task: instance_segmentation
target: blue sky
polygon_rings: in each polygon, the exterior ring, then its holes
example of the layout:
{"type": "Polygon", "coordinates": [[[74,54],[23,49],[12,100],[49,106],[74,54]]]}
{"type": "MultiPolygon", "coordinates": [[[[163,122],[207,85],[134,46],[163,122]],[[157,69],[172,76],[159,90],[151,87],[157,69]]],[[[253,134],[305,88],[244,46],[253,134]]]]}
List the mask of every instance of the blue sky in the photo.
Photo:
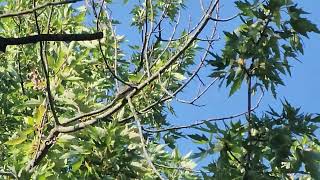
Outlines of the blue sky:
{"type": "MultiPolygon", "coordinates": [[[[318,100],[320,99],[320,85],[317,81],[320,72],[320,61],[317,60],[317,49],[320,49],[320,35],[316,34],[311,34],[309,39],[304,38],[304,44],[305,54],[298,56],[302,63],[292,60],[292,77],[285,77],[284,79],[286,86],[282,87],[278,87],[278,99],[276,100],[267,94],[264,98],[260,110],[265,109],[270,104],[274,106],[279,106],[279,99],[283,99],[285,97],[288,101],[297,106],[301,106],[304,111],[311,112],[320,112],[319,104],[318,100]]],[[[196,118],[203,117],[202,113],[217,115],[226,115],[231,113],[226,111],[227,109],[235,112],[245,109],[246,99],[246,94],[244,88],[231,97],[228,97],[228,92],[223,88],[220,89],[213,85],[209,93],[200,100],[201,104],[207,104],[207,107],[197,108],[193,106],[176,104],[177,112],[183,112],[180,119],[184,119],[184,112],[194,112],[192,113],[186,113],[189,120],[196,118]],[[192,111],[188,111],[189,107],[192,111]]],[[[115,1],[115,5],[112,5],[113,17],[119,20],[123,23],[116,27],[117,33],[120,35],[125,35],[128,39],[130,45],[140,40],[140,36],[137,36],[137,31],[130,27],[131,17],[129,14],[130,8],[130,3],[127,5],[123,5],[121,1],[115,1]]],[[[306,11],[312,13],[305,16],[320,27],[320,12],[317,7],[320,7],[320,1],[299,1],[298,4],[306,11]]],[[[191,15],[194,24],[201,16],[199,2],[198,0],[186,0],[187,6],[181,20],[182,24],[188,20],[188,16],[191,15]]],[[[224,23],[220,23],[218,28],[221,36],[221,41],[215,44],[215,52],[219,53],[219,52],[223,46],[223,36],[222,31],[231,31],[239,25],[239,20],[236,20],[224,23]]],[[[234,5],[233,1],[221,0],[221,8],[220,12],[221,18],[226,18],[232,16],[238,12],[234,5]]],[[[183,95],[178,97],[185,98],[192,98],[194,93],[194,88],[198,88],[198,83],[193,83],[183,95]]],[[[136,3],[132,0],[128,2],[136,3]]],[[[203,33],[208,34],[208,32],[203,33]]]]}
{"type": "MultiPolygon", "coordinates": [[[[276,109],[281,109],[281,100],[287,99],[293,105],[297,107],[301,107],[302,111],[313,113],[320,113],[320,85],[319,81],[320,75],[320,61],[318,60],[320,48],[320,34],[311,34],[309,39],[304,39],[304,46],[305,54],[298,57],[302,63],[293,60],[292,77],[284,77],[284,81],[287,86],[278,87],[278,99],[274,99],[270,93],[266,93],[260,106],[257,112],[262,112],[268,109],[269,105],[276,109]]],[[[197,107],[190,105],[183,104],[175,102],[173,103],[177,116],[168,115],[168,119],[174,124],[179,125],[189,124],[197,120],[205,119],[215,117],[227,116],[245,111],[247,103],[246,90],[245,86],[231,97],[228,97],[229,89],[223,88],[219,89],[217,85],[212,86],[209,92],[199,100],[199,104],[205,104],[205,107],[197,107]]],[[[114,18],[119,20],[123,23],[117,27],[117,34],[124,35],[130,40],[129,44],[140,40],[140,36],[137,36],[137,32],[130,28],[129,23],[132,19],[128,14],[130,10],[130,4],[124,7],[121,1],[117,1],[112,7],[114,18]]],[[[305,16],[320,27],[320,1],[296,1],[304,10],[312,14],[305,16]]],[[[199,2],[198,0],[187,0],[187,7],[182,15],[181,24],[186,23],[190,14],[195,24],[201,16],[199,2]]],[[[222,23],[218,27],[222,40],[215,44],[215,52],[219,53],[224,44],[222,31],[231,31],[239,25],[239,20],[235,20],[230,22],[222,23]]],[[[238,12],[234,5],[234,1],[226,0],[221,0],[221,8],[220,12],[221,18],[225,18],[233,16],[238,12]]],[[[199,82],[193,82],[183,93],[177,97],[184,99],[192,99],[196,93],[195,89],[199,87],[199,82]]],[[[186,153],[191,150],[196,150],[192,144],[183,145],[182,152],[186,153]]],[[[206,75],[209,71],[204,71],[203,74],[206,75]]],[[[205,78],[208,83],[211,78],[205,78]]],[[[182,142],[178,146],[182,147],[182,142]]],[[[209,34],[207,31],[203,33],[209,34]]],[[[259,98],[256,96],[255,100],[259,98]]],[[[192,130],[187,131],[191,132],[192,130]]]]}
{"type": "MultiPolygon", "coordinates": [[[[296,106],[301,106],[303,111],[310,112],[320,112],[319,104],[320,106],[320,84],[316,82],[320,76],[320,62],[317,58],[317,49],[319,52],[320,46],[320,34],[311,34],[309,39],[304,39],[304,44],[305,54],[298,56],[302,63],[293,60],[292,77],[284,77],[285,86],[278,87],[278,99],[276,100],[269,94],[267,93],[258,111],[261,110],[267,109],[269,104],[274,107],[278,107],[281,105],[279,100],[286,98],[291,103],[296,106]]],[[[200,100],[201,104],[204,103],[208,106],[201,108],[191,107],[187,105],[183,105],[177,104],[178,109],[177,112],[182,112],[180,116],[182,120],[184,118],[196,120],[200,117],[208,117],[208,115],[227,115],[245,110],[246,106],[246,91],[245,87],[231,97],[228,97],[228,90],[224,89],[220,89],[214,86],[209,93],[200,100]]],[[[320,11],[316,8],[320,6],[320,1],[302,1],[298,3],[309,13],[313,13],[306,16],[320,27],[320,11]]],[[[235,14],[237,11],[231,1],[222,1],[221,17],[229,17],[235,14]]],[[[220,31],[231,30],[238,26],[239,21],[235,20],[235,21],[225,23],[221,23],[218,27],[220,31]]],[[[197,86],[193,86],[181,97],[189,97],[197,86]]],[[[219,52],[224,43],[222,41],[215,45],[216,52],[219,52]]],[[[198,1],[193,1],[189,7],[198,7],[198,1]]],[[[190,13],[196,11],[193,9],[189,8],[190,13]]]]}

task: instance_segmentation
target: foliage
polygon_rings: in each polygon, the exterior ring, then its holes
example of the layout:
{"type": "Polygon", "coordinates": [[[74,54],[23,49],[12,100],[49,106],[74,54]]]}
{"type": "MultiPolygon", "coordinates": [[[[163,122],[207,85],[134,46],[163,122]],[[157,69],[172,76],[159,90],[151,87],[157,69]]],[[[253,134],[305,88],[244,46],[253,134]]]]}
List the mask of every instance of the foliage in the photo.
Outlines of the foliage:
{"type": "MultiPolygon", "coordinates": [[[[302,40],[312,32],[319,33],[317,26],[304,17],[307,13],[291,0],[234,1],[240,13],[236,16],[241,20],[242,24],[232,32],[225,32],[225,45],[220,54],[212,51],[212,43],[216,40],[200,38],[200,34],[209,36],[204,28],[212,29],[212,38],[216,36],[217,22],[222,20],[213,18],[219,11],[219,1],[210,1],[204,14],[193,30],[185,26],[178,30],[180,14],[186,7],[187,2],[183,0],[150,0],[136,2],[124,0],[123,4],[130,8],[131,22],[122,22],[130,25],[137,35],[142,37],[142,42],[133,42],[127,47],[127,37],[117,34],[116,27],[121,21],[112,18],[109,8],[114,2],[110,0],[81,2],[76,0],[62,1],[62,4],[51,4],[46,1],[0,0],[0,37],[25,37],[38,34],[87,34],[99,31],[103,32],[104,38],[98,40],[88,41],[56,42],[56,41],[32,43],[25,45],[8,46],[5,52],[0,54],[0,79],[3,85],[0,89],[0,178],[9,179],[203,179],[316,179],[320,177],[320,143],[317,136],[320,120],[320,115],[303,113],[284,99],[282,111],[274,108],[260,114],[253,112],[251,98],[254,93],[271,91],[275,98],[277,85],[284,85],[283,76],[291,73],[291,60],[304,53],[302,40]],[[174,108],[171,103],[196,76],[201,80],[199,71],[206,67],[212,68],[209,76],[217,79],[230,88],[230,97],[245,83],[248,90],[248,111],[239,115],[204,121],[184,126],[174,126],[167,119],[168,113],[175,114],[174,108]],[[181,139],[192,139],[195,146],[199,145],[197,152],[184,155],[180,153],[179,145],[181,139]],[[218,159],[196,169],[195,161],[203,159],[209,162],[212,155],[218,159]],[[202,52],[203,57],[196,71],[191,70],[202,52]],[[245,115],[243,119],[236,121],[231,119],[245,115]],[[223,127],[217,121],[230,120],[229,124],[223,121],[223,127]],[[173,33],[166,39],[171,27],[173,33]],[[191,133],[182,129],[192,129],[191,133]]],[[[193,104],[202,94],[198,97],[188,104],[193,104]]],[[[226,20],[232,22],[233,18],[226,20]]]]}

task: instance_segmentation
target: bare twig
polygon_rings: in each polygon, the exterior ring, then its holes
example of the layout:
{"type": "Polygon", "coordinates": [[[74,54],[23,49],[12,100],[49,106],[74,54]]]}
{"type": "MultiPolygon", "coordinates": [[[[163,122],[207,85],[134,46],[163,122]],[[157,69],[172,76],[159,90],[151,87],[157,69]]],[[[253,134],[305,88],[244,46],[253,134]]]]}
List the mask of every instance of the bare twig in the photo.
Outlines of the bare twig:
{"type": "Polygon", "coordinates": [[[194,104],[195,102],[196,101],[206,93],[209,89],[219,78],[214,78],[216,79],[212,80],[210,84],[206,86],[204,90],[200,92],[197,96],[192,99],[193,100],[187,101],[178,99],[178,101],[183,103],[190,104],[194,104]]]}
{"type": "MultiPolygon", "coordinates": [[[[151,68],[158,62],[168,49],[169,48],[171,43],[173,42],[171,41],[169,41],[162,51],[161,53],[153,63],[150,68],[151,68]]],[[[180,21],[180,11],[176,22],[173,28],[172,33],[170,37],[170,39],[174,39],[172,38],[174,37],[178,26],[180,21]]],[[[159,41],[161,41],[161,37],[158,37],[156,36],[159,41]]]]}
{"type": "MultiPolygon", "coordinates": [[[[24,95],[26,95],[26,93],[24,85],[24,81],[22,76],[21,67],[20,52],[18,52],[17,55],[17,65],[20,83],[21,88],[23,96],[24,95]]],[[[21,18],[18,18],[19,22],[18,24],[19,34],[21,33],[21,18]]]]}
{"type": "MultiPolygon", "coordinates": [[[[193,73],[184,84],[181,85],[175,92],[170,95],[161,97],[160,99],[153,103],[148,106],[139,112],[139,114],[145,113],[146,112],[152,108],[157,105],[173,98],[174,97],[186,87],[194,78],[194,77],[198,75],[198,73],[202,67],[205,60],[208,55],[209,50],[212,46],[212,43],[214,42],[208,42],[208,46],[206,49],[205,53],[202,57],[200,62],[198,66],[194,71],[193,73]]],[[[129,116],[119,121],[119,122],[124,123],[128,121],[133,118],[133,116],[129,116]]],[[[217,29],[217,21],[216,23],[212,32],[211,38],[212,37],[214,37],[216,33],[217,29]]],[[[219,4],[214,4],[217,5],[219,4]]],[[[218,3],[217,1],[216,3],[218,3]]],[[[217,7],[218,9],[218,6],[217,7]]]]}
{"type": "MultiPolygon", "coordinates": [[[[152,31],[152,26],[150,29],[150,34],[148,31],[148,27],[149,23],[148,19],[149,3],[149,1],[147,0],[145,0],[145,14],[144,31],[143,30],[142,33],[144,32],[143,38],[142,48],[141,50],[140,57],[140,61],[139,65],[138,70],[142,68],[143,67],[143,63],[145,63],[146,71],[148,77],[150,77],[150,67],[148,59],[147,51],[148,47],[148,45],[152,31]]],[[[151,4],[149,5],[151,6],[153,5],[151,4]]]]}
{"type": "Polygon", "coordinates": [[[132,102],[131,97],[127,98],[128,102],[128,104],[132,113],[136,120],[136,123],[139,131],[140,141],[141,139],[141,144],[145,158],[151,168],[152,168],[154,173],[162,180],[164,180],[164,179],[160,174],[154,165],[150,156],[149,155],[148,150],[147,152],[145,140],[143,134],[142,127],[140,121],[140,120],[132,102]]]}
{"type": "MultiPolygon", "coordinates": [[[[45,75],[46,81],[46,87],[47,95],[51,111],[52,112],[55,123],[58,125],[60,124],[56,112],[55,108],[54,99],[52,95],[50,81],[49,68],[43,53],[44,48],[43,47],[43,42],[40,41],[40,58],[43,71],[45,75]]],[[[39,24],[37,17],[37,13],[34,11],[35,21],[38,34],[41,34],[41,32],[39,24]]],[[[35,0],[33,1],[34,7],[35,5],[35,0]]]]}
{"type": "Polygon", "coordinates": [[[210,20],[215,21],[221,22],[225,22],[230,21],[238,17],[239,16],[241,15],[239,14],[237,14],[233,16],[225,19],[215,18],[211,17],[210,20]]]}
{"type": "Polygon", "coordinates": [[[201,9],[203,13],[205,12],[204,3],[203,5],[203,0],[199,0],[201,9]]]}
{"type": "Polygon", "coordinates": [[[201,171],[199,171],[192,169],[184,167],[175,167],[161,164],[155,163],[154,164],[155,166],[166,169],[169,169],[181,171],[186,171],[196,173],[201,173],[201,171]]]}
{"type": "Polygon", "coordinates": [[[258,108],[261,102],[263,95],[264,94],[262,94],[257,103],[255,107],[248,111],[233,115],[225,117],[217,118],[211,118],[204,120],[199,121],[188,125],[176,126],[167,128],[159,129],[150,129],[144,128],[143,130],[150,133],[158,133],[168,131],[184,129],[191,128],[197,126],[202,125],[208,122],[217,121],[219,121],[231,119],[242,116],[248,114],[248,112],[251,112],[258,108]]]}
{"type": "MultiPolygon", "coordinates": [[[[106,15],[106,16],[111,33],[112,37],[114,41],[114,72],[117,77],[118,75],[118,63],[117,65],[118,61],[118,42],[115,30],[113,27],[111,16],[111,14],[110,16],[107,10],[105,11],[106,15]]],[[[118,80],[116,79],[115,78],[115,83],[116,89],[119,94],[120,91],[120,85],[118,80]]]]}
{"type": "MultiPolygon", "coordinates": [[[[113,77],[118,81],[119,81],[124,84],[131,87],[134,86],[128,82],[127,82],[123,80],[114,72],[109,64],[107,59],[103,51],[102,44],[100,40],[100,39],[98,40],[99,44],[99,49],[105,64],[107,68],[113,77]]],[[[92,5],[93,10],[94,14],[95,17],[97,21],[96,24],[96,28],[98,32],[99,30],[99,25],[102,9],[104,1],[102,1],[101,7],[99,11],[99,13],[97,13],[94,3],[92,5]]]]}

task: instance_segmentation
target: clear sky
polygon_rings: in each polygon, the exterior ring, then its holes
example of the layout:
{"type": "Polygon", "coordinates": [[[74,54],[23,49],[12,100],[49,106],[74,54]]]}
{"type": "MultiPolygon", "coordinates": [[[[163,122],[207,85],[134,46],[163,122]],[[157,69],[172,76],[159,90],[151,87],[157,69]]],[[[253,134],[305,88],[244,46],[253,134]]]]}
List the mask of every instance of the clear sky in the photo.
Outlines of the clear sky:
{"type": "MultiPolygon", "coordinates": [[[[278,99],[274,99],[270,93],[266,93],[261,104],[257,112],[261,112],[268,109],[269,105],[276,109],[280,109],[281,105],[280,100],[286,99],[293,105],[297,107],[301,107],[302,111],[313,113],[320,113],[320,64],[318,51],[320,51],[320,34],[311,34],[309,39],[304,39],[304,46],[305,54],[298,57],[302,64],[292,59],[292,77],[284,77],[284,81],[287,86],[278,87],[278,99]]],[[[231,97],[228,97],[229,89],[224,89],[224,85],[220,90],[215,84],[206,95],[199,100],[199,104],[205,104],[205,107],[199,107],[178,103],[174,103],[174,107],[177,115],[176,117],[168,115],[170,122],[177,125],[189,124],[197,120],[205,119],[213,117],[217,117],[226,116],[242,112],[246,110],[246,89],[243,88],[231,97]]],[[[130,3],[126,6],[123,6],[122,1],[118,1],[112,8],[114,17],[123,23],[117,27],[117,32],[124,35],[129,39],[130,43],[140,40],[140,36],[136,38],[137,34],[130,28],[128,23],[132,18],[128,16],[130,3]]],[[[306,11],[311,13],[307,17],[320,28],[320,13],[319,9],[320,5],[320,0],[304,0],[300,1],[295,1],[306,11]]],[[[187,22],[189,14],[192,18],[194,24],[201,16],[200,11],[199,0],[187,0],[187,7],[182,17],[182,22],[187,22]]],[[[233,16],[238,12],[233,3],[235,1],[225,0],[221,0],[221,8],[220,12],[221,18],[227,18],[233,16]]],[[[186,99],[192,99],[197,92],[195,90],[199,87],[199,82],[193,82],[184,92],[179,98],[186,99]]],[[[220,23],[218,28],[220,32],[225,31],[231,31],[239,25],[239,19],[224,23],[220,23]]],[[[222,40],[215,44],[215,52],[218,54],[223,46],[223,34],[220,33],[222,40]]],[[[183,153],[196,149],[190,144],[183,147],[183,153]]],[[[204,79],[209,82],[209,77],[204,79]]],[[[132,3],[137,1],[130,0],[132,3]]],[[[202,72],[205,74],[209,72],[202,72]]]]}

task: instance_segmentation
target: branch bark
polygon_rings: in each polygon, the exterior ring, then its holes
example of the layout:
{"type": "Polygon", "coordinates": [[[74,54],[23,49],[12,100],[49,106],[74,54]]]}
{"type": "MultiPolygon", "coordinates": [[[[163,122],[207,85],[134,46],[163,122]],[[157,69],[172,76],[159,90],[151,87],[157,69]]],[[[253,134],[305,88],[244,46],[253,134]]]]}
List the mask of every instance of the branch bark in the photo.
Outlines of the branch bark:
{"type": "Polygon", "coordinates": [[[97,40],[103,38],[103,33],[101,32],[96,32],[98,33],[88,34],[42,34],[29,36],[17,38],[5,38],[0,36],[0,51],[5,52],[7,46],[10,45],[19,45],[35,43],[45,41],[67,41],[65,42],[72,41],[86,41],[97,40]]]}
{"type": "Polygon", "coordinates": [[[144,155],[145,158],[149,165],[153,170],[153,171],[161,180],[165,180],[164,179],[160,174],[159,172],[154,165],[150,156],[149,155],[148,150],[147,152],[145,140],[143,134],[142,126],[139,118],[134,106],[130,97],[128,99],[128,103],[132,113],[133,113],[134,118],[135,116],[136,123],[138,127],[140,140],[141,140],[141,144],[144,155]]]}

